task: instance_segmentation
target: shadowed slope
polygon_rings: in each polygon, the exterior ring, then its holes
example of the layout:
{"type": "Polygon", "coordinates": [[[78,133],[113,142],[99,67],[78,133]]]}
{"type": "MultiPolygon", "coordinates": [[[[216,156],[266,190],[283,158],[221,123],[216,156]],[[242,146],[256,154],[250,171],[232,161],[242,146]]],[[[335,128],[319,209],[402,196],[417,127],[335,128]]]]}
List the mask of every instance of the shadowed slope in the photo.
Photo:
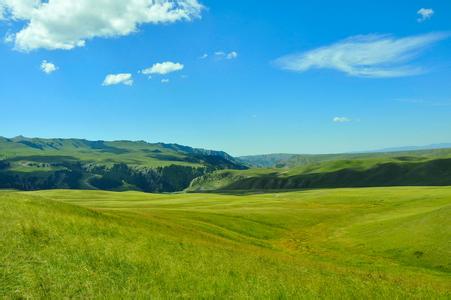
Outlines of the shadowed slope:
{"type": "Polygon", "coordinates": [[[194,192],[231,191],[253,191],[303,189],[321,188],[397,186],[442,186],[451,185],[451,158],[433,159],[410,157],[400,157],[389,159],[366,159],[324,162],[291,169],[254,169],[242,171],[224,170],[211,173],[195,179],[187,191],[194,192]]]}

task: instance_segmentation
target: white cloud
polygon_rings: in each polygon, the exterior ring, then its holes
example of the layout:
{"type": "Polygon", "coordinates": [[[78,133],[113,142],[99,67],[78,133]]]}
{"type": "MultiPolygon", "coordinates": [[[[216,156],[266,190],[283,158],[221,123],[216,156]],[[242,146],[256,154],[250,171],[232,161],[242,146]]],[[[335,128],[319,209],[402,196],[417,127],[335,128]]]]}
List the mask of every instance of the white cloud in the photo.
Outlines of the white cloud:
{"type": "Polygon", "coordinates": [[[219,58],[222,58],[226,56],[226,53],[222,51],[218,51],[214,53],[215,56],[219,58]]]}
{"type": "Polygon", "coordinates": [[[203,53],[203,55],[198,58],[200,59],[207,59],[209,55],[205,53],[204,55],[203,53]]]}
{"type": "Polygon", "coordinates": [[[350,118],[346,117],[334,117],[333,120],[334,123],[348,123],[352,121],[350,118]]]}
{"type": "Polygon", "coordinates": [[[0,10],[3,10],[3,17],[10,19],[14,21],[31,19],[33,13],[37,9],[39,5],[41,5],[42,0],[0,0],[0,10]]]}
{"type": "Polygon", "coordinates": [[[130,86],[133,85],[133,79],[131,74],[129,73],[124,73],[120,74],[110,74],[106,76],[102,84],[104,86],[108,86],[122,84],[130,86]]]}
{"type": "Polygon", "coordinates": [[[21,30],[15,33],[15,48],[24,51],[28,51],[40,48],[51,49],[63,49],[67,50],[84,46],[87,40],[97,37],[109,37],[124,36],[137,31],[141,24],[158,24],[171,23],[179,21],[190,21],[200,17],[203,7],[197,0],[95,0],[78,0],[74,1],[64,0],[0,0],[0,11],[6,12],[6,19],[15,22],[25,22],[26,24],[21,30]]]}
{"type": "Polygon", "coordinates": [[[228,59],[236,59],[238,57],[238,53],[234,51],[233,51],[229,53],[228,53],[226,57],[228,59]]]}
{"type": "Polygon", "coordinates": [[[147,75],[155,74],[164,75],[174,72],[180,71],[184,69],[184,65],[183,64],[166,61],[168,62],[158,63],[154,64],[153,66],[148,68],[141,71],[142,74],[147,75]]]}
{"type": "Polygon", "coordinates": [[[44,73],[49,74],[50,74],[58,70],[58,67],[54,64],[45,60],[41,62],[41,69],[44,73]]]}
{"type": "Polygon", "coordinates": [[[422,9],[418,10],[417,14],[421,16],[416,20],[419,22],[423,22],[431,18],[434,14],[434,10],[432,9],[420,8],[422,9]]]}
{"type": "Polygon", "coordinates": [[[389,35],[366,35],[351,37],[334,44],[298,54],[290,55],[280,58],[274,63],[282,69],[291,71],[302,72],[312,69],[334,69],[345,73],[352,76],[365,77],[398,77],[415,75],[425,72],[422,68],[407,64],[415,58],[427,47],[437,42],[445,39],[449,37],[449,33],[432,33],[402,38],[396,38],[389,35]]]}
{"type": "Polygon", "coordinates": [[[162,78],[161,83],[165,84],[170,82],[170,80],[168,79],[163,79],[162,78]]]}
{"type": "Polygon", "coordinates": [[[220,60],[225,59],[229,60],[236,59],[238,57],[238,53],[236,51],[232,51],[228,53],[227,53],[223,51],[218,51],[214,53],[215,58],[220,60]]]}

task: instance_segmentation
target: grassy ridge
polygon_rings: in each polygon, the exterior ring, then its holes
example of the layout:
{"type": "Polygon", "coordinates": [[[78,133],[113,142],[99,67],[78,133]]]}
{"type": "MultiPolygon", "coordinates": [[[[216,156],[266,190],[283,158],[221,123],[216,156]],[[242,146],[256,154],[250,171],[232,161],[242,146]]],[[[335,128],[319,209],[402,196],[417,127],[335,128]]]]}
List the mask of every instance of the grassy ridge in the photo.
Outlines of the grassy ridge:
{"type": "Polygon", "coordinates": [[[448,242],[451,238],[451,188],[426,188],[387,188],[326,190],[241,196],[205,194],[154,195],[135,192],[117,193],[94,191],[80,191],[0,192],[0,283],[0,297],[39,297],[164,298],[184,297],[211,298],[353,298],[377,299],[414,298],[444,299],[451,296],[451,246],[448,242]]]}
{"type": "Polygon", "coordinates": [[[216,169],[241,169],[245,168],[242,164],[224,152],[192,148],[175,144],[152,144],[144,142],[118,141],[111,142],[101,141],[90,141],[78,139],[48,139],[19,137],[8,139],[0,137],[0,188],[11,188],[25,190],[54,189],[59,188],[116,190],[136,190],[150,192],[173,192],[185,189],[194,178],[216,169]]]}
{"type": "Polygon", "coordinates": [[[439,158],[429,155],[425,156],[394,156],[357,159],[326,161],[288,169],[279,168],[273,169],[254,169],[238,171],[234,170],[223,170],[211,173],[198,178],[194,179],[187,191],[196,192],[227,191],[245,190],[254,191],[320,188],[396,186],[442,186],[451,185],[451,159],[445,155],[439,158]]]}
{"type": "MultiPolygon", "coordinates": [[[[234,159],[225,153],[220,151],[212,151],[201,149],[195,149],[190,147],[174,144],[153,143],[153,144],[142,141],[91,141],[80,139],[54,139],[28,138],[19,136],[11,139],[0,137],[0,160],[11,161],[14,167],[26,168],[27,164],[13,163],[19,162],[56,163],[59,161],[79,161],[97,163],[104,165],[111,166],[117,163],[122,163],[133,166],[146,167],[162,167],[172,165],[176,165],[196,167],[201,167],[208,164],[207,156],[214,156],[224,158],[223,162],[235,163],[234,159]]],[[[30,171],[34,171],[37,165],[29,164],[30,171]]]]}

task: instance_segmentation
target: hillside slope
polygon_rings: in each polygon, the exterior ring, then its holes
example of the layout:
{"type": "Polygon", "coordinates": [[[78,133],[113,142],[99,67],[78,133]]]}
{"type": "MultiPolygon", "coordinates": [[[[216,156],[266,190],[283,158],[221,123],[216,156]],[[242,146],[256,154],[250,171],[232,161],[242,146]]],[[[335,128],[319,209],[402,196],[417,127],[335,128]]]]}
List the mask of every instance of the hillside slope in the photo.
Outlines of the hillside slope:
{"type": "Polygon", "coordinates": [[[63,188],[82,189],[129,190],[139,190],[149,192],[170,192],[182,190],[188,186],[192,179],[212,171],[220,169],[244,169],[245,166],[224,152],[199,149],[173,144],[152,144],[144,142],[118,141],[111,142],[101,141],[90,141],[78,139],[48,139],[17,137],[10,139],[0,137],[0,188],[11,188],[27,190],[63,188]]]}
{"type": "MultiPolygon", "coordinates": [[[[388,149],[384,152],[353,153],[333,154],[269,154],[265,155],[243,156],[239,158],[242,162],[252,167],[263,168],[289,168],[300,167],[316,163],[320,163],[329,161],[344,160],[367,159],[388,159],[400,157],[436,158],[451,157],[451,148],[446,148],[427,149],[417,150],[397,151],[401,149],[388,149]]],[[[442,146],[445,147],[446,143],[442,146]]]]}
{"type": "Polygon", "coordinates": [[[194,192],[229,191],[245,190],[249,191],[302,189],[315,188],[364,187],[391,186],[442,186],[451,185],[451,159],[445,155],[441,158],[431,158],[427,156],[410,156],[366,158],[347,160],[338,160],[307,164],[301,167],[286,169],[254,169],[239,171],[227,170],[217,171],[194,179],[187,191],[194,192]]]}
{"type": "Polygon", "coordinates": [[[385,188],[322,190],[243,196],[192,194],[160,195],[131,192],[76,191],[0,192],[0,299],[62,299],[67,298],[90,299],[210,299],[215,298],[238,299],[448,299],[451,295],[450,277],[451,273],[451,225],[449,216],[451,212],[451,188],[385,188]]]}

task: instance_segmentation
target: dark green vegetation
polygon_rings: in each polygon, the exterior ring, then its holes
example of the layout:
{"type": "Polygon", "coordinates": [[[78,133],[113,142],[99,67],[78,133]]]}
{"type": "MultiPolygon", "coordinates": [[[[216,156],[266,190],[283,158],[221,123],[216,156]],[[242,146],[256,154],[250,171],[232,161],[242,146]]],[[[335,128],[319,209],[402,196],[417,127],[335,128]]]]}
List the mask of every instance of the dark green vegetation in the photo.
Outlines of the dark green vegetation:
{"type": "Polygon", "coordinates": [[[80,189],[129,190],[138,190],[148,192],[167,192],[180,191],[188,187],[192,179],[217,169],[242,169],[246,167],[224,152],[195,149],[175,144],[151,144],[144,142],[116,141],[115,142],[91,141],[76,139],[46,139],[18,137],[11,139],[0,138],[0,188],[11,188],[25,190],[50,189],[63,188],[80,189]]]}
{"type": "Polygon", "coordinates": [[[235,170],[223,170],[210,173],[198,178],[194,179],[188,191],[206,192],[211,191],[234,191],[238,190],[259,191],[322,188],[396,186],[440,186],[451,185],[451,149],[386,153],[360,154],[293,156],[289,159],[283,155],[268,156],[271,159],[264,159],[267,164],[285,165],[292,166],[288,168],[251,169],[239,171],[235,170]],[[284,163],[279,162],[283,159],[284,163]]]}
{"type": "Polygon", "coordinates": [[[134,298],[149,299],[153,298],[306,299],[450,299],[451,293],[451,187],[404,187],[399,188],[337,189],[241,196],[206,194],[153,195],[136,192],[67,191],[14,192],[0,191],[0,298],[90,298],[115,299],[134,298]]]}

